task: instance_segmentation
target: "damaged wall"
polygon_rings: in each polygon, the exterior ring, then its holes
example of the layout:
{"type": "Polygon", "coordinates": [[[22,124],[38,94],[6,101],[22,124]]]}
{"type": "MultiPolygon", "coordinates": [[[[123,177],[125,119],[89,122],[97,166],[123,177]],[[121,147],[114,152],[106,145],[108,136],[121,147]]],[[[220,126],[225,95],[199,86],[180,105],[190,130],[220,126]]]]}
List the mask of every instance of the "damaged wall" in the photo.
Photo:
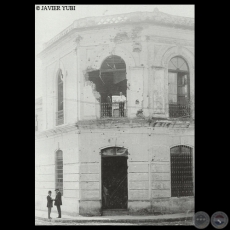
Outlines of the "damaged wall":
{"type": "Polygon", "coordinates": [[[86,215],[101,215],[101,159],[100,150],[109,146],[123,146],[128,149],[128,209],[131,214],[133,212],[142,214],[158,212],[168,213],[177,212],[184,212],[192,209],[194,204],[194,197],[180,197],[182,198],[171,197],[170,176],[170,147],[178,145],[186,145],[194,148],[194,130],[191,128],[187,129],[182,132],[177,129],[166,129],[165,127],[147,128],[123,128],[101,129],[82,129],[70,132],[63,135],[56,135],[52,137],[37,139],[35,143],[35,154],[36,158],[35,173],[35,206],[37,210],[46,210],[46,198],[48,190],[52,191],[54,197],[55,179],[55,152],[60,148],[63,152],[63,171],[64,177],[63,184],[64,190],[62,212],[75,216],[79,214],[86,215]]]}
{"type": "Polygon", "coordinates": [[[128,208],[131,213],[174,213],[187,211],[192,209],[194,204],[194,197],[171,197],[170,152],[170,148],[177,145],[186,145],[194,148],[194,127],[176,127],[172,128],[164,127],[145,127],[141,124],[132,125],[132,118],[137,117],[137,111],[142,111],[144,117],[168,118],[167,106],[168,100],[168,63],[171,58],[178,55],[183,57],[189,65],[191,95],[194,95],[194,31],[186,28],[171,28],[143,22],[134,24],[130,24],[97,26],[86,29],[73,31],[49,47],[43,55],[43,130],[55,133],[58,127],[62,128],[62,133],[37,139],[35,144],[36,154],[36,192],[35,199],[36,209],[46,210],[46,198],[48,190],[54,192],[55,184],[55,151],[59,148],[63,151],[64,189],[62,211],[71,215],[101,215],[101,160],[100,149],[110,146],[123,146],[129,150],[128,163],[128,208]],[[100,116],[100,95],[96,92],[94,84],[89,80],[87,73],[94,70],[99,70],[102,63],[110,55],[120,56],[125,62],[126,66],[128,114],[127,121],[116,126],[116,121],[111,120],[111,124],[103,124],[103,119],[99,120],[100,116]],[[57,72],[60,67],[63,71],[64,79],[64,125],[56,127],[56,115],[57,93],[55,81],[57,72]],[[76,123],[74,131],[65,130],[66,125],[76,123]],[[96,122],[96,127],[91,128],[90,121],[96,122]],[[77,124],[85,120],[85,128],[77,124]]]}
{"type": "Polygon", "coordinates": [[[84,129],[79,136],[80,143],[85,143],[84,140],[87,140],[87,145],[82,145],[79,154],[79,161],[81,162],[80,175],[80,185],[82,186],[80,190],[80,214],[85,215],[99,215],[101,211],[101,182],[101,160],[100,149],[110,146],[123,146],[128,149],[128,208],[129,212],[143,213],[150,212],[148,213],[161,212],[166,213],[187,211],[192,209],[194,204],[194,197],[180,197],[182,198],[171,197],[170,153],[170,147],[177,145],[186,144],[193,148],[194,142],[193,130],[189,129],[182,134],[175,130],[158,127],[153,130],[146,128],[137,128],[99,129],[84,129]]]}
{"type": "MultiPolygon", "coordinates": [[[[169,58],[179,55],[185,58],[189,66],[190,74],[190,78],[191,96],[194,92],[194,35],[193,31],[184,29],[163,27],[140,22],[137,26],[125,25],[117,25],[102,28],[96,27],[92,30],[76,31],[68,36],[57,45],[52,47],[43,58],[44,67],[43,71],[46,88],[43,93],[44,105],[43,118],[45,119],[43,128],[47,129],[55,126],[55,118],[54,114],[56,110],[55,74],[61,62],[65,71],[66,76],[64,84],[65,105],[64,110],[65,123],[71,123],[78,120],[84,120],[101,117],[98,114],[97,104],[98,98],[95,97],[95,92],[91,93],[89,89],[90,85],[84,75],[89,69],[94,70],[99,70],[102,63],[109,55],[118,55],[125,61],[126,67],[128,110],[128,117],[135,117],[138,110],[142,109],[145,116],[149,116],[168,117],[168,72],[167,65],[169,58]],[[92,110],[84,105],[84,100],[95,103],[92,110]]],[[[92,84],[92,92],[94,90],[92,84]]]]}

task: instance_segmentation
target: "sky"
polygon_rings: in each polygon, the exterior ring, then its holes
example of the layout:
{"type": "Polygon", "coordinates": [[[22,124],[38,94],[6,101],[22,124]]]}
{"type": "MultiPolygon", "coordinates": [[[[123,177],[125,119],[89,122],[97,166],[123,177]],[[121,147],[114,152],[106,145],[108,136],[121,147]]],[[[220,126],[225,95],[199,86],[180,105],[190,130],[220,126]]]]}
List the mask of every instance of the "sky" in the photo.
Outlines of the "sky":
{"type": "Polygon", "coordinates": [[[76,20],[81,18],[97,16],[110,15],[118,14],[127,13],[138,11],[143,11],[152,12],[157,7],[159,11],[173,15],[182,16],[187,17],[194,18],[194,5],[60,5],[54,4],[56,5],[35,5],[35,94],[35,98],[42,97],[41,78],[41,63],[40,59],[36,57],[37,54],[41,52],[43,48],[43,44],[51,39],[63,30],[72,24],[76,20]],[[61,7],[61,10],[42,10],[42,6],[71,6],[75,6],[75,10],[65,10],[61,7]],[[37,6],[41,7],[38,11],[37,6]]]}

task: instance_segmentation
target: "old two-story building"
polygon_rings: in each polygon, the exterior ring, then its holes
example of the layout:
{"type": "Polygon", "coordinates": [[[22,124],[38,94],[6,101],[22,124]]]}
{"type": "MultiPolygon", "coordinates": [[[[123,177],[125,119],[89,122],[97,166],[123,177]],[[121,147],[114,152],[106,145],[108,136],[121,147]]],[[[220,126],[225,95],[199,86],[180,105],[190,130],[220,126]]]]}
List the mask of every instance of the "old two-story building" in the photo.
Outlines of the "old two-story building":
{"type": "Polygon", "coordinates": [[[85,18],[74,21],[71,25],[44,45],[44,49],[39,55],[42,61],[42,87],[43,91],[42,98],[36,101],[36,114],[35,121],[37,128],[35,134],[35,209],[40,210],[46,210],[46,198],[48,190],[61,189],[63,203],[61,212],[72,215],[103,215],[109,210],[114,210],[130,214],[165,213],[178,213],[194,211],[194,19],[165,14],[156,9],[152,12],[137,12],[117,15],[85,18]]]}

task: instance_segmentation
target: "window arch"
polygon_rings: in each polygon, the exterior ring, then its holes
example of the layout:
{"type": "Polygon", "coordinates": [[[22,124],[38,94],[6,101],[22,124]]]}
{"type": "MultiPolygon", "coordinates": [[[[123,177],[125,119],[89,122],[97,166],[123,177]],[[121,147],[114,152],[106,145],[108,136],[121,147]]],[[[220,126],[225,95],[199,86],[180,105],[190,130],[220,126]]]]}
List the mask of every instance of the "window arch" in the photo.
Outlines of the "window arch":
{"type": "Polygon", "coordinates": [[[100,70],[88,73],[89,77],[89,81],[92,81],[95,85],[95,89],[100,95],[101,113],[101,117],[125,117],[127,113],[127,87],[126,68],[126,64],[124,60],[120,56],[114,55],[110,55],[104,59],[100,67],[100,70]]]}
{"type": "Polygon", "coordinates": [[[119,56],[115,55],[111,55],[105,59],[102,64],[100,69],[102,73],[103,72],[109,71],[114,72],[114,70],[121,70],[126,71],[126,66],[125,61],[119,56]]]}
{"type": "Polygon", "coordinates": [[[186,64],[185,60],[178,56],[177,56],[175,57],[174,57],[170,60],[169,65],[169,70],[173,70],[178,71],[178,70],[180,71],[184,71],[189,72],[187,62],[186,64]]]}
{"type": "Polygon", "coordinates": [[[190,116],[190,110],[189,106],[190,96],[190,85],[189,70],[187,62],[181,57],[177,56],[172,58],[169,62],[168,67],[168,89],[169,111],[169,116],[172,117],[183,117],[190,116]]]}
{"type": "Polygon", "coordinates": [[[58,188],[63,196],[63,154],[62,150],[57,150],[55,156],[55,188],[58,188]]]}
{"type": "Polygon", "coordinates": [[[98,88],[101,95],[101,100],[106,103],[106,98],[109,93],[113,96],[119,96],[121,91],[126,98],[127,85],[126,72],[126,65],[124,61],[120,56],[115,55],[111,55],[105,59],[102,64],[100,69],[99,78],[101,78],[102,87],[99,90],[99,83],[97,88],[98,88]]]}
{"type": "Polygon", "coordinates": [[[63,97],[63,76],[62,71],[63,70],[59,69],[57,75],[57,110],[56,125],[60,125],[64,123],[64,119],[63,106],[64,102],[63,97]]]}
{"type": "Polygon", "coordinates": [[[174,197],[193,196],[193,165],[192,148],[187,146],[181,145],[173,147],[170,150],[171,171],[171,196],[174,197]]]}
{"type": "Polygon", "coordinates": [[[128,149],[123,147],[108,147],[101,150],[101,156],[104,157],[120,156],[123,156],[128,157],[128,149]]]}

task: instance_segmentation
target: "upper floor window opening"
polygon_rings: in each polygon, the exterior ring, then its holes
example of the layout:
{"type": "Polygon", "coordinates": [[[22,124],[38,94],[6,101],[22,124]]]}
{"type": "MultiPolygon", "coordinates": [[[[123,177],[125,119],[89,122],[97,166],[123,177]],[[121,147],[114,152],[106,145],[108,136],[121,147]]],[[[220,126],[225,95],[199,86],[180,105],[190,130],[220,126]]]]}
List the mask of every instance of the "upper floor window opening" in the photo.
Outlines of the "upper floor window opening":
{"type": "Polygon", "coordinates": [[[175,118],[184,117],[189,117],[190,115],[190,82],[188,65],[184,59],[178,56],[172,58],[169,62],[168,69],[168,87],[169,113],[169,117],[175,118]]]}
{"type": "Polygon", "coordinates": [[[100,104],[101,102],[101,117],[125,117],[127,113],[127,88],[126,69],[126,65],[124,60],[120,57],[116,55],[111,55],[104,60],[99,71],[93,71],[89,73],[89,80],[93,82],[96,86],[96,91],[100,92],[101,99],[100,104]]]}
{"type": "Polygon", "coordinates": [[[56,125],[60,125],[64,123],[63,105],[63,76],[62,71],[63,70],[59,69],[57,75],[57,106],[56,121],[56,125]]]}

